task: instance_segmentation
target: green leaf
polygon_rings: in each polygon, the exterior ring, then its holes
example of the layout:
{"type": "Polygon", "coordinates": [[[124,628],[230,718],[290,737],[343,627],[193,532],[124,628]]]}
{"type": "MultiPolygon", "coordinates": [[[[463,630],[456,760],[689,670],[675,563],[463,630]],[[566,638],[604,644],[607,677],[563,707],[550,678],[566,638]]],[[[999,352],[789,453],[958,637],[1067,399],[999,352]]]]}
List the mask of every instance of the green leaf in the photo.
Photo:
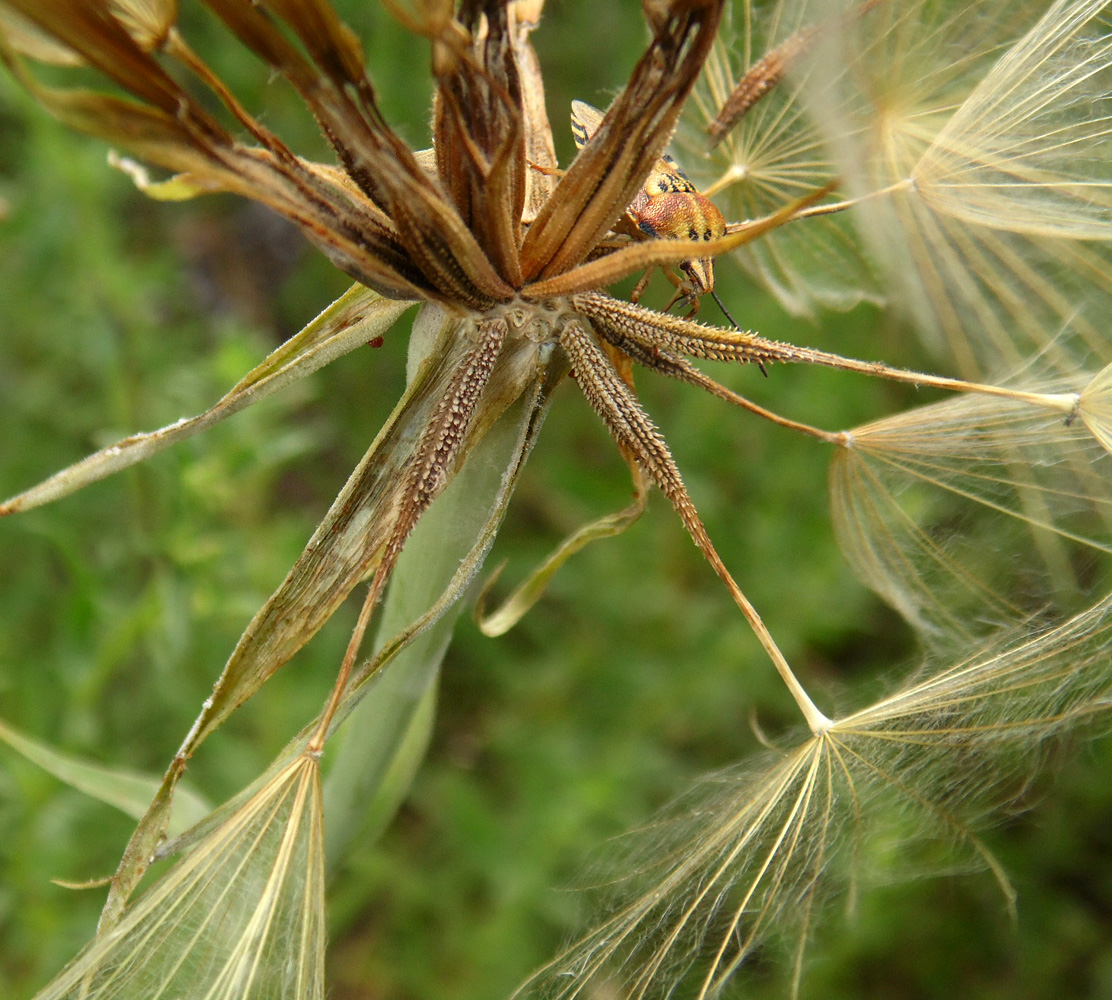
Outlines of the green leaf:
{"type": "Polygon", "coordinates": [[[257,401],[311,373],[375,337],[385,333],[413,302],[387,300],[361,285],[355,285],[295,335],[286,341],[239,381],[218,403],[198,416],[176,422],[158,430],[129,436],[54,474],[37,485],[0,504],[0,516],[36,507],[63,497],[157,453],[212,426],[257,401]]]}
{"type": "Polygon", "coordinates": [[[453,582],[470,559],[477,571],[486,539],[500,520],[512,487],[511,473],[519,468],[531,440],[523,431],[533,430],[533,399],[504,415],[476,448],[451,484],[427,511],[407,543],[393,575],[375,645],[376,652],[387,649],[396,634],[404,633],[446,594],[455,602],[426,629],[410,639],[382,673],[373,678],[364,698],[335,739],[339,750],[325,785],[327,850],[330,866],[341,862],[347,846],[355,840],[364,843],[378,835],[401,803],[424,755],[433,720],[439,668],[463,603],[459,599],[470,581],[453,582]]]}
{"type": "MultiPolygon", "coordinates": [[[[136,819],[142,817],[162,782],[160,776],[143,774],[134,771],[109,767],[63,753],[29,737],[0,720],[0,739],[19,754],[71,787],[115,808],[136,819]]],[[[175,793],[173,816],[169,829],[172,835],[187,829],[203,819],[211,810],[209,803],[197,793],[179,786],[175,793]]]]}
{"type": "Polygon", "coordinates": [[[497,637],[512,629],[540,598],[553,576],[568,559],[591,542],[619,535],[639,519],[645,510],[647,493],[639,467],[631,466],[634,482],[634,498],[627,507],[585,525],[566,538],[514,591],[496,610],[486,614],[485,599],[501,573],[503,565],[496,569],[482,590],[475,607],[475,621],[481,632],[488,637],[497,637]]]}

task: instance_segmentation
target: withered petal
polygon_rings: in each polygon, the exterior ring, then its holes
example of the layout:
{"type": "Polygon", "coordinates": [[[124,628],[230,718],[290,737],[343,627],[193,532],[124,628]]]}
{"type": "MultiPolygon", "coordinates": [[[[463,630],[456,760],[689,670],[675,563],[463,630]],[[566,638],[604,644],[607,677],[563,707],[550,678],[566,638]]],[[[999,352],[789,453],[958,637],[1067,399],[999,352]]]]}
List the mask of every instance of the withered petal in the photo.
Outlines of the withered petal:
{"type": "Polygon", "coordinates": [[[532,223],[556,186],[555,170],[558,166],[551,127],[547,115],[543,80],[536,53],[528,37],[539,21],[544,0],[514,0],[510,7],[512,39],[522,92],[521,100],[526,159],[524,204],[522,222],[532,223]]]}
{"type": "Polygon", "coordinates": [[[81,58],[127,90],[170,115],[174,115],[205,132],[220,136],[223,130],[166,72],[152,56],[143,49],[124,24],[114,16],[115,5],[103,0],[3,0],[6,4],[37,25],[42,31],[78,54],[81,58]]]}
{"type": "Polygon", "coordinates": [[[420,166],[411,150],[389,129],[378,110],[373,91],[363,69],[361,49],[351,33],[323,0],[270,0],[266,6],[295,32],[316,64],[316,69],[289,44],[261,7],[242,0],[204,0],[247,45],[286,76],[304,98],[356,184],[392,219],[397,236],[440,299],[482,310],[513,295],[513,288],[503,281],[463,221],[420,166]]]}
{"type": "Polygon", "coordinates": [[[626,87],[614,102],[591,140],[584,146],[539,213],[523,242],[522,257],[526,280],[553,277],[579,264],[620,218],[669,141],[684,102],[694,84],[715,35],[724,0],[668,4],[668,14],[654,19],[654,39],[636,66],[626,87]]]}
{"type": "Polygon", "coordinates": [[[524,205],[526,160],[521,90],[506,4],[500,0],[466,4],[460,14],[472,44],[448,57],[433,60],[438,86],[434,110],[434,130],[438,169],[442,185],[488,257],[507,282],[517,289],[523,282],[519,252],[521,240],[520,222],[524,205]]]}

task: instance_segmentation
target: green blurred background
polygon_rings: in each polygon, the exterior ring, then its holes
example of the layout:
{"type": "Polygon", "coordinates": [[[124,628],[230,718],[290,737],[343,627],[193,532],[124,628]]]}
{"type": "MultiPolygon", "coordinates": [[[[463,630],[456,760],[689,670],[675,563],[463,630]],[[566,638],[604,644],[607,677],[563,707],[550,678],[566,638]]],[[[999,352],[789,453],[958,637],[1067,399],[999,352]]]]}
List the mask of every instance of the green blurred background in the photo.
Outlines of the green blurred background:
{"type": "MultiPolygon", "coordinates": [[[[658,494],[644,519],[622,537],[588,548],[559,573],[542,603],[507,637],[487,641],[466,618],[447,657],[433,746],[406,805],[382,842],[359,846],[332,885],[330,995],[338,1000],[483,1000],[503,996],[583,922],[594,897],[578,889],[586,860],[610,837],[643,822],[698,775],[743,759],[759,746],[753,727],[778,735],[795,722],[794,708],[727,595],[658,494]]],[[[108,764],[159,773],[182,738],[246,622],[280,580],[402,391],[406,319],[379,349],[361,348],[309,379],[166,454],[50,507],[0,522],[0,717],[39,739],[108,764]]],[[[255,206],[222,197],[176,206],[147,201],[106,164],[104,145],[66,132],[2,77],[0,84],[0,493],[6,496],[129,432],[156,427],[206,408],[253,364],[341,293],[348,284],[289,227],[255,206]]],[[[1017,815],[988,836],[1019,888],[1019,924],[1011,924],[991,878],[978,874],[913,882],[867,894],[853,917],[833,908],[813,945],[805,997],[1112,997],[1112,826],[1107,819],[1107,742],[1061,753],[1050,785],[1034,784],[1017,815]]],[[[827,514],[825,449],[687,388],[643,377],[638,388],[667,437],[720,551],[824,709],[859,704],[915,658],[914,642],[899,621],[856,582],[835,549],[827,514]]],[[[80,796],[0,746],[0,997],[29,997],[90,936],[103,896],[51,885],[110,873],[131,827],[126,817],[80,796]]],[[[604,430],[569,383],[559,394],[490,563],[508,558],[507,580],[516,580],[573,528],[628,502],[628,476],[604,430]]],[[[188,779],[215,802],[247,783],[319,706],[329,688],[355,613],[350,605],[197,755],[188,779]]],[[[637,3],[552,0],[537,41],[562,163],[572,156],[565,112],[573,96],[604,105],[633,65],[645,37],[637,3]]],[[[909,391],[826,372],[781,368],[719,371],[723,382],[784,413],[831,428],[847,427],[909,403],[909,391]]],[[[768,336],[903,364],[918,363],[910,336],[873,309],[823,318],[817,325],[792,319],[727,265],[718,286],[735,317],[768,336]]],[[[363,39],[385,115],[415,147],[428,145],[428,53],[372,4],[347,3],[344,14],[363,39]]],[[[192,7],[183,14],[188,35],[250,108],[300,152],[324,157],[321,140],[295,98],[192,7]]],[[[783,970],[760,960],[730,990],[740,996],[785,996],[783,970]]]]}

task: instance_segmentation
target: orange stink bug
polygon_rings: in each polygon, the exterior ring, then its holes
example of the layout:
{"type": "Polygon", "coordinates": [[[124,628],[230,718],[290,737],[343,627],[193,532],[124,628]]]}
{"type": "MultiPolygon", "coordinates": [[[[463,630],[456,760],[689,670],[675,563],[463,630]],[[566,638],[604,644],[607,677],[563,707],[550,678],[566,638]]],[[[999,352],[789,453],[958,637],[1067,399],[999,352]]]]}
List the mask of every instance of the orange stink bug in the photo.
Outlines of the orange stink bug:
{"type": "MultiPolygon", "coordinates": [[[[726,222],[718,208],[698,190],[671,156],[665,154],[655,165],[626,211],[642,234],[651,238],[702,240],[709,241],[726,234],[726,222]]],[[[691,316],[698,311],[700,295],[710,293],[732,324],[736,325],[714,291],[713,258],[707,257],[682,261],[679,266],[685,277],[664,271],[678,289],[666,308],[682,300],[691,306],[691,316]]],[[[582,148],[597,130],[603,119],[603,113],[589,104],[577,100],[572,102],[571,125],[577,148],[582,148]]],[[[651,275],[649,270],[635,287],[632,297],[635,302],[643,292],[651,275]]]]}

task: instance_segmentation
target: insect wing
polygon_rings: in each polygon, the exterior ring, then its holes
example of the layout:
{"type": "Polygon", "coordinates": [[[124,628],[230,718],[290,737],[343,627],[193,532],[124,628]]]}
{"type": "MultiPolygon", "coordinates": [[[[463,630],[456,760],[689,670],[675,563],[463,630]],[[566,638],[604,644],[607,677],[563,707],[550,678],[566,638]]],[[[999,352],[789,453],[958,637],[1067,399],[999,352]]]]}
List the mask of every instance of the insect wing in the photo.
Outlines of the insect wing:
{"type": "Polygon", "coordinates": [[[582,148],[597,131],[605,115],[600,110],[585,102],[573,99],[571,106],[571,129],[577,148],[582,148]]]}
{"type": "Polygon", "coordinates": [[[665,154],[654,166],[644,184],[644,190],[651,197],[664,194],[679,193],[698,194],[697,189],[673,158],[665,154]]]}

